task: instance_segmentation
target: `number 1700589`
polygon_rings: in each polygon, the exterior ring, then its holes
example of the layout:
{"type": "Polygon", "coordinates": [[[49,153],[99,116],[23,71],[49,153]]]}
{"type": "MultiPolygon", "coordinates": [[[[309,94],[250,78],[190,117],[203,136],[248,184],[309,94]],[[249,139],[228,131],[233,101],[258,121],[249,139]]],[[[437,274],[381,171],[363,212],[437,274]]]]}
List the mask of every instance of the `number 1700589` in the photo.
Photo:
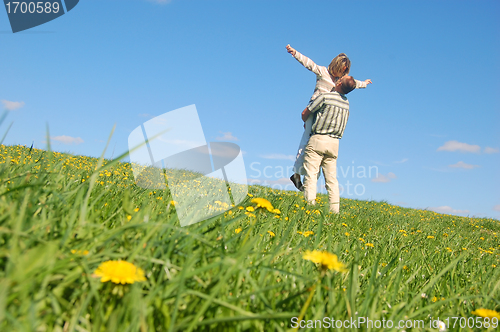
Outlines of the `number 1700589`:
{"type": "Polygon", "coordinates": [[[20,13],[24,14],[28,13],[32,14],[36,13],[40,14],[44,13],[48,14],[53,13],[58,13],[60,10],[60,6],[58,2],[9,2],[5,4],[8,14],[15,13],[20,13]]]}

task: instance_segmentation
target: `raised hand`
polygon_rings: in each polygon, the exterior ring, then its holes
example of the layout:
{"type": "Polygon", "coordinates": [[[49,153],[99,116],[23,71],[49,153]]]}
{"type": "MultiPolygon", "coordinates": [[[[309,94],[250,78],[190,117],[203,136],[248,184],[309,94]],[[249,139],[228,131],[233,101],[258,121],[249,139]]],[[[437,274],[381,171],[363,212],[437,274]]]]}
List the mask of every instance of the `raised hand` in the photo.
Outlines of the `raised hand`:
{"type": "Polygon", "coordinates": [[[288,44],[286,47],[288,53],[289,53],[294,56],[295,56],[296,52],[297,51],[288,44]]]}

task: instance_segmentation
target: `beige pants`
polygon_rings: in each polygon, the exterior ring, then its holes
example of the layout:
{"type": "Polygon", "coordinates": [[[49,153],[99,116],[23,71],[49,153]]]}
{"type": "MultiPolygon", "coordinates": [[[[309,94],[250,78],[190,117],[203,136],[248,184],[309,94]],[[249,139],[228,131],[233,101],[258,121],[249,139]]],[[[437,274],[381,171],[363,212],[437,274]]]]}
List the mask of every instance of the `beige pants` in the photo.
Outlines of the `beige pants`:
{"type": "Polygon", "coordinates": [[[321,166],[325,178],[326,188],[328,192],[329,200],[329,208],[331,212],[339,213],[339,188],[336,173],[336,164],[339,146],[339,140],[326,135],[315,134],[311,136],[305,150],[304,168],[306,173],[304,183],[304,192],[306,201],[311,204],[315,204],[317,185],[317,179],[321,166]]]}

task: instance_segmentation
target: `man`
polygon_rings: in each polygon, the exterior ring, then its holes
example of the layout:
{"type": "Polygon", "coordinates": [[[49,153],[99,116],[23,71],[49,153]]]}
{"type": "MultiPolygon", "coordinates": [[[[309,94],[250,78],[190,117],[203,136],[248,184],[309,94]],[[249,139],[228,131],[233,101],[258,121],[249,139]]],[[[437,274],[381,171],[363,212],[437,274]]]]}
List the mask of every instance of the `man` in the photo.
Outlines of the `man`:
{"type": "Polygon", "coordinates": [[[349,116],[349,103],[345,95],[352,91],[356,86],[355,80],[350,76],[343,76],[336,84],[334,88],[331,92],[320,95],[314,101],[303,113],[303,118],[308,117],[311,113],[315,116],[312,128],[311,136],[305,150],[304,168],[306,172],[304,187],[305,200],[310,204],[315,204],[317,181],[320,168],[322,168],[329,197],[329,208],[331,212],[339,213],[339,189],[336,174],[336,162],[338,154],[339,140],[342,136],[349,116]]]}

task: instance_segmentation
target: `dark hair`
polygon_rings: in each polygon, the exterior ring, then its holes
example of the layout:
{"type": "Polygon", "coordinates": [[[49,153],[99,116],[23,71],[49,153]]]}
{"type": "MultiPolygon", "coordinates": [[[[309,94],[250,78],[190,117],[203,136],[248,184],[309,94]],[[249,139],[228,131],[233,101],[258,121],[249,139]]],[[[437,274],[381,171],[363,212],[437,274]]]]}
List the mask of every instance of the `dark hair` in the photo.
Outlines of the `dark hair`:
{"type": "Polygon", "coordinates": [[[347,94],[356,88],[356,83],[353,77],[351,76],[345,76],[340,79],[342,83],[340,87],[341,93],[345,95],[347,94]]]}

